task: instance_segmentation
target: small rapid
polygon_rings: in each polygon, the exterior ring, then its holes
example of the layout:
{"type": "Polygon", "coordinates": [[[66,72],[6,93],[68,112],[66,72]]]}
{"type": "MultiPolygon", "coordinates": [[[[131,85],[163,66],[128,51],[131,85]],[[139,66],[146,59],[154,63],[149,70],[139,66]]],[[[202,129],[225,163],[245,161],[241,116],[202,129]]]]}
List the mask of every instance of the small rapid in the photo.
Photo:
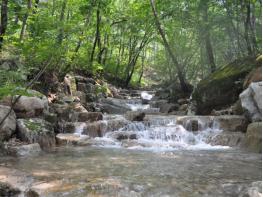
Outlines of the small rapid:
{"type": "Polygon", "coordinates": [[[141,99],[136,98],[123,100],[121,102],[126,104],[130,109],[131,111],[138,112],[142,112],[146,114],[146,116],[143,121],[130,121],[126,120],[124,115],[104,115],[104,122],[107,126],[108,121],[117,120],[121,121],[125,120],[127,123],[122,127],[115,129],[114,128],[104,132],[102,137],[98,137],[93,140],[100,142],[98,146],[107,147],[113,147],[133,149],[140,149],[158,151],[188,149],[186,150],[217,149],[225,149],[230,147],[224,146],[214,146],[210,144],[210,141],[213,137],[222,132],[220,125],[217,121],[212,118],[198,117],[167,115],[159,113],[159,108],[152,108],[150,102],[153,97],[153,95],[143,91],[141,94],[141,99]]]}
{"type": "MultiPolygon", "coordinates": [[[[131,122],[124,127],[116,131],[108,132],[103,136],[103,140],[107,139],[112,142],[116,142],[116,147],[125,147],[129,149],[141,149],[157,151],[188,149],[188,150],[203,149],[224,149],[230,147],[224,146],[213,146],[209,144],[209,139],[218,134],[222,131],[219,126],[214,120],[212,124],[205,123],[199,120],[201,126],[199,131],[190,131],[185,128],[191,128],[191,121],[186,121],[185,126],[177,123],[175,115],[174,117],[165,117],[142,122],[131,122]]],[[[104,145],[107,147],[107,144],[104,145]]]]}

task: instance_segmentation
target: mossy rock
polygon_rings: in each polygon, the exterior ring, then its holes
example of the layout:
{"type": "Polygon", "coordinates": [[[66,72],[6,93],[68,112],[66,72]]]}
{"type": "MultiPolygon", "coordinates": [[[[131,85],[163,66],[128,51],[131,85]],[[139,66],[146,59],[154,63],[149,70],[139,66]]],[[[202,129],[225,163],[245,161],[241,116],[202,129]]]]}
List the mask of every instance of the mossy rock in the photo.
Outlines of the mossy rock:
{"type": "Polygon", "coordinates": [[[197,103],[197,113],[204,115],[210,114],[213,109],[221,109],[229,106],[238,100],[239,95],[243,89],[243,83],[245,78],[250,71],[257,67],[261,66],[261,56],[257,57],[248,57],[241,59],[236,60],[225,66],[219,69],[205,79],[201,81],[197,86],[193,93],[193,98],[197,103]]]}
{"type": "Polygon", "coordinates": [[[32,118],[28,119],[18,119],[17,122],[17,135],[20,140],[24,142],[31,143],[39,143],[42,149],[47,149],[55,146],[55,135],[53,125],[48,122],[42,119],[36,118],[32,118]]]}
{"type": "Polygon", "coordinates": [[[0,100],[1,100],[6,97],[11,96],[19,95],[31,97],[37,97],[43,99],[41,98],[45,97],[44,95],[37,91],[29,89],[26,90],[24,87],[19,87],[15,85],[11,84],[3,86],[0,87],[0,100]]]}

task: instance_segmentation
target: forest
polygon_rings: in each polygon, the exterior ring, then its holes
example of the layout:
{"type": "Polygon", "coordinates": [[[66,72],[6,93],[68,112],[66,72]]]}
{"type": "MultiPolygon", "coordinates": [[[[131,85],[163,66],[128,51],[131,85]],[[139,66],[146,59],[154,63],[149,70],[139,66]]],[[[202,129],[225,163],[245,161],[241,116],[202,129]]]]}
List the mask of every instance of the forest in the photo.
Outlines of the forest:
{"type": "Polygon", "coordinates": [[[162,197],[262,197],[262,12],[262,0],[0,0],[0,197],[117,197],[162,197]]]}
{"type": "Polygon", "coordinates": [[[100,75],[125,87],[134,86],[145,86],[157,83],[177,81],[183,86],[188,83],[195,84],[222,66],[236,59],[246,56],[256,55],[261,52],[261,1],[251,0],[192,0],[186,1],[180,0],[176,1],[170,0],[159,1],[119,0],[16,0],[3,0],[1,4],[1,14],[0,43],[2,59],[8,56],[15,56],[20,59],[19,71],[15,73],[1,73],[2,78],[1,86],[18,84],[23,85],[28,74],[32,75],[40,70],[47,62],[49,72],[55,72],[62,76],[71,71],[79,70],[95,75],[100,75]]]}

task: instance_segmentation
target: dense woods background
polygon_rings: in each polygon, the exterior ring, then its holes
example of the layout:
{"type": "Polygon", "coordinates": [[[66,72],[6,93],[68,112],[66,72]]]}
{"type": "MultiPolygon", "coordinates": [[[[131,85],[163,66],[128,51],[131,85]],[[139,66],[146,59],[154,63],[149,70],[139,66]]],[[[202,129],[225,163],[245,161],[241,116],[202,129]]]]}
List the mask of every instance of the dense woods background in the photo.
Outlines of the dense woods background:
{"type": "Polygon", "coordinates": [[[181,0],[100,0],[1,0],[1,16],[0,37],[1,59],[9,58],[17,64],[17,70],[1,71],[1,87],[22,85],[44,65],[49,63],[48,72],[55,72],[62,76],[70,71],[77,71],[104,77],[117,85],[126,86],[142,86],[165,82],[180,82],[182,87],[189,83],[193,85],[221,66],[241,57],[256,55],[261,52],[261,0],[191,0],[187,1],[181,0]]]}

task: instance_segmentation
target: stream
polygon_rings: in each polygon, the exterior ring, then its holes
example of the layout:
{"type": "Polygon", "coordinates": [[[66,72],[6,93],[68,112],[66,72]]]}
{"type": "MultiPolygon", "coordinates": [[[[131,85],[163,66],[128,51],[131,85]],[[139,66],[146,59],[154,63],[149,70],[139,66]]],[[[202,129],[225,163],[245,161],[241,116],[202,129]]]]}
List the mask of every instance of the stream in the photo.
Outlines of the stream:
{"type": "MultiPolygon", "coordinates": [[[[200,120],[200,130],[196,133],[187,130],[188,125],[180,125],[176,123],[181,117],[158,115],[146,115],[147,121],[141,122],[131,122],[124,127],[114,132],[107,132],[101,137],[94,138],[92,146],[66,146],[58,147],[47,152],[42,152],[39,156],[21,157],[0,157],[0,179],[10,182],[23,190],[30,188],[36,191],[43,197],[75,197],[98,196],[118,196],[122,197],[139,196],[173,196],[177,197],[204,196],[219,196],[226,197],[243,196],[255,194],[254,188],[259,184],[261,188],[261,173],[262,169],[261,154],[249,153],[237,148],[232,148],[225,146],[213,146],[208,141],[216,134],[222,132],[217,122],[212,119],[210,123],[200,120]],[[118,140],[116,134],[123,137],[123,140],[118,140]]],[[[129,102],[131,109],[137,111],[151,109],[148,105],[129,102]]],[[[123,115],[105,115],[104,120],[107,124],[107,119],[123,119],[123,115]]],[[[74,135],[82,136],[84,126],[80,124],[74,135]]]]}

